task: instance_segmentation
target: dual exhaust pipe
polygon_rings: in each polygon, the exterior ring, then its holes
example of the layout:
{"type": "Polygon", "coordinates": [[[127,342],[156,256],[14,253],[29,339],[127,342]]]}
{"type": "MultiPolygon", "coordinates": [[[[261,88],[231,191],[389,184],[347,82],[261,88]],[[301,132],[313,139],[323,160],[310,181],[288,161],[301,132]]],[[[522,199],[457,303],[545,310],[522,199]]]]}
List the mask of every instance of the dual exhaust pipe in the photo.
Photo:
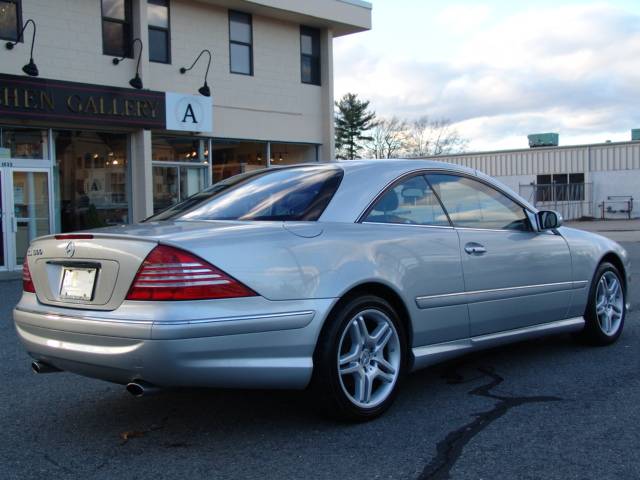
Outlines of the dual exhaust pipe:
{"type": "MultiPolygon", "coordinates": [[[[127,384],[125,388],[130,394],[137,398],[146,397],[150,395],[154,395],[161,390],[157,387],[141,380],[138,380],[127,384]]],[[[62,372],[60,369],[40,360],[34,360],[31,364],[31,370],[38,374],[62,372]]]]}
{"type": "Polygon", "coordinates": [[[54,373],[63,371],[53,366],[44,362],[38,361],[33,361],[31,365],[32,371],[38,374],[54,373]]]}
{"type": "MultiPolygon", "coordinates": [[[[143,381],[136,381],[126,384],[126,391],[136,398],[153,395],[159,392],[160,388],[143,381]]],[[[43,374],[61,372],[62,370],[45,362],[39,361],[33,361],[30,366],[35,374],[43,374]]]]}
{"type": "Polygon", "coordinates": [[[154,395],[160,392],[160,388],[143,381],[134,381],[126,385],[126,391],[130,393],[133,397],[139,398],[147,396],[154,395]]]}

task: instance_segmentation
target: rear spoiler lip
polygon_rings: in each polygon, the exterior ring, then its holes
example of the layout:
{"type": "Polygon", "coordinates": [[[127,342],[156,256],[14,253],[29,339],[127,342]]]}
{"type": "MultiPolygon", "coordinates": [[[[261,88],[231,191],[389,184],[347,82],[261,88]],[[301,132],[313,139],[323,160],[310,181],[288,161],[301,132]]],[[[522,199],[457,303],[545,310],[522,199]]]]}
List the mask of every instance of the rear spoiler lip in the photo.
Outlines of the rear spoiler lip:
{"type": "MultiPolygon", "coordinates": [[[[118,239],[133,240],[142,242],[155,243],[160,243],[159,239],[152,237],[140,237],[127,234],[105,233],[89,231],[84,231],[81,233],[89,233],[93,235],[93,239],[86,239],[72,240],[75,241],[89,241],[102,238],[107,239],[118,239]]],[[[33,244],[39,241],[50,240],[56,240],[62,242],[67,240],[62,240],[56,239],[56,235],[61,235],[59,234],[51,234],[49,235],[41,236],[33,239],[31,243],[33,244]]]]}

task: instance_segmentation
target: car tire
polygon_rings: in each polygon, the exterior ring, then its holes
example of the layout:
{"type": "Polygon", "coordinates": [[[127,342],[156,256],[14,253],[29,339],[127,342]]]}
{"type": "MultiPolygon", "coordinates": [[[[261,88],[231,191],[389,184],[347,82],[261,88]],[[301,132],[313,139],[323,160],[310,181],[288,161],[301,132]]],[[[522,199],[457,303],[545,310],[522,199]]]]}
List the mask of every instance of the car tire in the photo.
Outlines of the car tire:
{"type": "Polygon", "coordinates": [[[390,407],[396,397],[400,381],[405,373],[407,366],[407,345],[404,327],[393,307],[385,299],[372,295],[365,295],[345,301],[328,319],[319,339],[314,356],[314,375],[312,383],[312,392],[319,407],[331,417],[353,421],[366,421],[378,417],[390,407]]]}
{"type": "Polygon", "coordinates": [[[623,329],[626,312],[626,294],[621,273],[612,263],[604,262],[599,265],[593,278],[589,293],[588,302],[584,315],[585,321],[585,328],[577,335],[577,339],[588,344],[598,346],[605,346],[614,343],[619,337],[623,329]]]}

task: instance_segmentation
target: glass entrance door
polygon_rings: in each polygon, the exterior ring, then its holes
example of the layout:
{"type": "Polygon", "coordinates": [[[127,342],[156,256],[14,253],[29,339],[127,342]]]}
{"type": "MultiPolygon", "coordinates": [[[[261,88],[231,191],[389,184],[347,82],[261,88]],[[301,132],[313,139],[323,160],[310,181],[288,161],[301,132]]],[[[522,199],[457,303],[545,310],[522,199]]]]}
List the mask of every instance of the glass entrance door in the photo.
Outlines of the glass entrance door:
{"type": "MultiPolygon", "coordinates": [[[[19,170],[13,168],[10,172],[11,185],[4,188],[10,188],[7,196],[10,215],[7,234],[5,235],[7,246],[6,266],[10,269],[19,269],[22,265],[30,242],[36,237],[49,234],[51,230],[50,221],[50,205],[49,172],[45,170],[29,169],[19,170]]],[[[5,178],[8,173],[5,169],[5,178]]]]}

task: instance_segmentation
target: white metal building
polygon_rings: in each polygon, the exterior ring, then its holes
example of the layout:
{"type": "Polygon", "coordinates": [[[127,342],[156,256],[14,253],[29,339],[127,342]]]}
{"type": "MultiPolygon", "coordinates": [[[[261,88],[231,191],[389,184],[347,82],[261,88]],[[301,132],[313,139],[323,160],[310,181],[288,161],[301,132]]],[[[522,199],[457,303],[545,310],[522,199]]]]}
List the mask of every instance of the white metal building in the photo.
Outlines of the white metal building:
{"type": "Polygon", "coordinates": [[[333,106],[333,38],[371,28],[371,4],[361,0],[0,0],[0,243],[0,270],[20,269],[30,238],[39,235],[138,221],[202,189],[210,183],[238,173],[269,166],[331,159],[334,155],[333,106]]]}
{"type": "Polygon", "coordinates": [[[498,179],[531,202],[540,207],[553,208],[561,212],[566,219],[575,219],[586,217],[613,219],[634,218],[640,217],[640,141],[612,142],[585,145],[540,147],[524,149],[467,153],[441,156],[437,159],[478,169],[498,179]]]}

